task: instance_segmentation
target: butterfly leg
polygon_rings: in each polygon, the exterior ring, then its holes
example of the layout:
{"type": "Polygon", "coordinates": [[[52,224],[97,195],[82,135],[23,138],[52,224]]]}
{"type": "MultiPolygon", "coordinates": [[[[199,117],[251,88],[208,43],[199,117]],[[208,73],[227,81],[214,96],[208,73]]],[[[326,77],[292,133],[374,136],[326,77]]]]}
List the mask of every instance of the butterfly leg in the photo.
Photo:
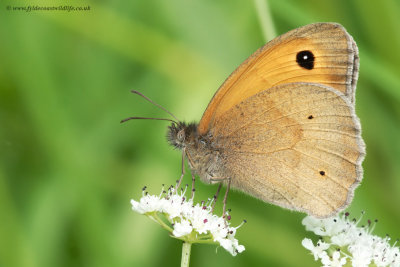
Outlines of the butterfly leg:
{"type": "Polygon", "coordinates": [[[226,225],[226,206],[228,193],[230,189],[231,179],[232,178],[227,178],[228,182],[227,180],[227,187],[224,198],[223,203],[223,217],[226,225]]]}
{"type": "Polygon", "coordinates": [[[186,152],[184,147],[182,150],[182,156],[181,169],[182,167],[181,171],[181,175],[180,178],[177,182],[176,189],[175,187],[176,191],[177,191],[181,184],[183,178],[185,174],[185,168],[184,164],[185,156],[186,152]]]}
{"type": "MultiPolygon", "coordinates": [[[[192,185],[191,193],[191,197],[193,200],[195,189],[195,177],[194,170],[193,172],[192,166],[194,166],[193,160],[192,159],[189,153],[186,152],[186,151],[184,147],[183,152],[185,155],[186,153],[186,156],[188,160],[189,165],[191,168],[192,185]]],[[[183,161],[184,159],[184,155],[183,156],[183,161]]],[[[183,167],[184,169],[184,164],[183,167]]]]}
{"type": "Polygon", "coordinates": [[[222,183],[220,183],[218,187],[217,191],[214,196],[214,201],[212,205],[212,209],[211,212],[215,211],[214,210],[215,205],[217,201],[219,193],[222,187],[222,183]]]}
{"type": "Polygon", "coordinates": [[[191,197],[193,200],[195,189],[195,174],[194,176],[193,171],[191,171],[192,180],[192,184],[191,197]]]}
{"type": "MultiPolygon", "coordinates": [[[[227,188],[224,196],[223,203],[223,216],[222,214],[226,224],[226,207],[227,199],[230,188],[231,182],[231,178],[220,178],[214,177],[209,179],[211,180],[209,181],[214,182],[220,182],[220,184],[216,194],[218,198],[218,195],[221,188],[222,184],[223,181],[227,180],[227,188]]],[[[212,209],[212,211],[214,207],[213,205],[212,209]]]]}

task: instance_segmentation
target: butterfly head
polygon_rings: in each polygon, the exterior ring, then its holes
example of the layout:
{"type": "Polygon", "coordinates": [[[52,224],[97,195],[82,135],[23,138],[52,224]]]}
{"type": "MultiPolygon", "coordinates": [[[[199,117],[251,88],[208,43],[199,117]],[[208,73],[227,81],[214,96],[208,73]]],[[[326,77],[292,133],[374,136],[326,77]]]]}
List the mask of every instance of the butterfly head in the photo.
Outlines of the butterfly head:
{"type": "Polygon", "coordinates": [[[197,125],[194,123],[187,124],[183,122],[179,122],[177,123],[173,122],[169,127],[168,125],[167,139],[170,145],[171,145],[176,148],[181,150],[187,146],[188,144],[193,143],[193,142],[197,135],[197,125]]]}

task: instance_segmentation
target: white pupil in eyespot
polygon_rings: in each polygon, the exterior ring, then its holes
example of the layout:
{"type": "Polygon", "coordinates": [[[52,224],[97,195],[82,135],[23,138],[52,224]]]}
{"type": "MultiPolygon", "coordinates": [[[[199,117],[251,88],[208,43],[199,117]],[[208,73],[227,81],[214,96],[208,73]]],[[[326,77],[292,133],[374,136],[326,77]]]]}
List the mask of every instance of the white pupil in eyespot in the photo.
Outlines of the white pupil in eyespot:
{"type": "Polygon", "coordinates": [[[306,56],[305,54],[303,57],[304,60],[307,60],[308,58],[307,54],[306,56]]]}

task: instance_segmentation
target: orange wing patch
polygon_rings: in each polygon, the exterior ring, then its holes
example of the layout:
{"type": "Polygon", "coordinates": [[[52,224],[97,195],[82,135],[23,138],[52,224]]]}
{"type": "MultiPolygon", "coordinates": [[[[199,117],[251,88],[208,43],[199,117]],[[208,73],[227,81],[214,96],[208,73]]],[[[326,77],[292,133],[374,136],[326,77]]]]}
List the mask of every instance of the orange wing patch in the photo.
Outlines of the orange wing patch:
{"type": "Polygon", "coordinates": [[[276,85],[295,82],[305,82],[323,84],[331,87],[345,94],[351,102],[354,102],[354,94],[358,73],[358,49],[352,38],[341,25],[329,23],[317,23],[298,28],[276,38],[259,49],[254,53],[233,72],[221,86],[212,99],[203,115],[198,127],[199,133],[203,135],[213,128],[215,121],[231,108],[251,96],[276,85]],[[302,51],[310,51],[314,58],[313,66],[310,70],[301,66],[296,61],[297,54],[302,51]]]}

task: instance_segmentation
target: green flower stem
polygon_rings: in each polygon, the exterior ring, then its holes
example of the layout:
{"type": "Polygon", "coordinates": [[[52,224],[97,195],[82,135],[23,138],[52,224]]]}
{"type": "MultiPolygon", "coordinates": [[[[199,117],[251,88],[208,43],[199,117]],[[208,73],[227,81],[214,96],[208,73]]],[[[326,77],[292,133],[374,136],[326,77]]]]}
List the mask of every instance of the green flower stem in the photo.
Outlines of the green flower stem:
{"type": "Polygon", "coordinates": [[[191,247],[192,243],[188,242],[183,242],[182,251],[181,267],[188,267],[189,265],[190,259],[191,247]]]}
{"type": "Polygon", "coordinates": [[[203,244],[212,244],[219,245],[216,241],[215,243],[212,239],[209,239],[205,240],[196,240],[195,244],[196,243],[203,244]]]}
{"type": "Polygon", "coordinates": [[[259,21],[263,35],[265,41],[269,41],[276,37],[276,33],[275,28],[269,8],[268,4],[268,0],[254,0],[255,7],[258,15],[259,21]]]}
{"type": "Polygon", "coordinates": [[[186,236],[180,237],[173,236],[172,234],[170,235],[171,237],[176,239],[181,240],[184,242],[191,243],[191,244],[195,243],[210,244],[214,244],[218,245],[218,242],[215,242],[212,237],[211,235],[198,235],[194,232],[190,233],[192,234],[186,236]]]}
{"type": "Polygon", "coordinates": [[[158,215],[156,212],[153,212],[146,215],[155,221],[163,227],[163,228],[172,233],[173,231],[173,229],[166,224],[158,215]]]}

